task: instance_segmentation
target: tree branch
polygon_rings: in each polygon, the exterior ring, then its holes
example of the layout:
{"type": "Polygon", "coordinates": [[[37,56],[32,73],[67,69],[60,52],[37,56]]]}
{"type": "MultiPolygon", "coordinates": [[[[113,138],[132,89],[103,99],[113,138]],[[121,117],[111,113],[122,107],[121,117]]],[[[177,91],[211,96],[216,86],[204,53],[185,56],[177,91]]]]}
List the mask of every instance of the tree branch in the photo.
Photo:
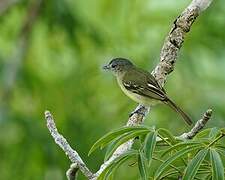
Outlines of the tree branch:
{"type": "Polygon", "coordinates": [[[72,164],[71,164],[69,169],[67,170],[66,175],[68,180],[72,180],[77,179],[77,173],[79,169],[78,165],[76,164],[78,163],[74,163],[72,164]]]}
{"type": "MultiPolygon", "coordinates": [[[[72,163],[75,163],[82,173],[89,179],[90,179],[93,177],[93,173],[88,169],[86,165],[81,158],[77,152],[71,148],[71,147],[67,141],[58,131],[55,124],[53,117],[49,111],[45,111],[45,118],[47,122],[47,126],[54,140],[55,140],[56,144],[58,144],[69,158],[72,163]]],[[[69,170],[67,171],[67,175],[68,179],[72,177],[74,177],[75,179],[76,174],[74,166],[71,166],[71,171],[69,170]],[[71,174],[75,173],[74,174],[74,175],[71,174]]]]}
{"type": "Polygon", "coordinates": [[[169,74],[174,70],[174,68],[177,58],[178,53],[184,41],[185,36],[190,30],[191,26],[202,11],[206,9],[210,4],[213,0],[193,0],[190,4],[177,18],[174,22],[172,27],[167,37],[166,38],[161,51],[160,56],[160,61],[159,63],[153,71],[152,73],[155,77],[161,86],[163,86],[165,82],[168,75],[169,74]]]}
{"type": "Polygon", "coordinates": [[[203,128],[211,117],[212,115],[212,109],[208,109],[203,115],[202,119],[198,120],[194,126],[189,132],[185,133],[184,133],[180,136],[179,137],[179,138],[184,139],[192,139],[199,131],[203,129],[203,128]]]}

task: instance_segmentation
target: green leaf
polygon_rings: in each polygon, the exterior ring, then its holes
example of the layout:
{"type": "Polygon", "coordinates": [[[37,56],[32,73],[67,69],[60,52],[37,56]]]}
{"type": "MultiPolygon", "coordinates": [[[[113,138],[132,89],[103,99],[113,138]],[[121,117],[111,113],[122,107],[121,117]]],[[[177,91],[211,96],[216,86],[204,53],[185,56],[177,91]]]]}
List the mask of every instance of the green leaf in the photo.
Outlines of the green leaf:
{"type": "Polygon", "coordinates": [[[174,145],[166,150],[166,151],[161,154],[161,157],[163,157],[174,150],[179,151],[179,149],[184,147],[185,146],[189,146],[187,147],[192,148],[198,146],[204,146],[198,141],[189,141],[185,142],[182,142],[178,144],[174,145]]]}
{"type": "Polygon", "coordinates": [[[133,157],[131,156],[127,156],[123,158],[115,164],[111,166],[110,167],[106,173],[105,174],[104,180],[105,179],[109,180],[110,178],[113,179],[113,177],[116,171],[123,163],[133,157]]]}
{"type": "Polygon", "coordinates": [[[218,152],[225,157],[225,148],[217,147],[215,147],[217,152],[218,152]]]}
{"type": "Polygon", "coordinates": [[[212,180],[212,176],[211,173],[209,174],[205,177],[205,180],[212,180]]]}
{"type": "Polygon", "coordinates": [[[189,153],[202,147],[203,146],[197,146],[193,147],[186,147],[173,154],[173,155],[164,161],[164,163],[162,163],[156,171],[155,174],[155,179],[158,179],[160,176],[165,170],[172,162],[188,153],[189,153]]]}
{"type": "Polygon", "coordinates": [[[157,133],[156,131],[154,132],[150,132],[146,137],[144,147],[145,157],[147,158],[148,164],[148,166],[152,158],[152,156],[156,145],[156,141],[157,133]]]}
{"type": "Polygon", "coordinates": [[[159,134],[163,137],[168,139],[172,144],[175,144],[176,143],[176,139],[175,138],[172,134],[172,132],[171,134],[168,130],[161,128],[160,128],[157,130],[159,134]]]}
{"type": "Polygon", "coordinates": [[[141,130],[143,129],[139,130],[131,131],[130,132],[123,134],[117,138],[117,139],[112,142],[107,149],[105,157],[105,160],[107,160],[120,145],[126,142],[131,139],[144,134],[149,133],[149,130],[141,130]]]}
{"type": "Polygon", "coordinates": [[[225,128],[221,128],[220,131],[221,133],[225,135],[225,128]]]}
{"type": "Polygon", "coordinates": [[[216,138],[216,136],[221,132],[217,129],[219,128],[213,127],[215,128],[212,128],[209,134],[209,138],[213,138],[212,139],[216,138]]]}
{"type": "Polygon", "coordinates": [[[110,163],[103,171],[100,175],[99,174],[98,180],[103,180],[110,176],[120,165],[129,159],[135,156],[135,158],[138,154],[138,151],[134,150],[131,150],[127,152],[116,158],[111,162],[110,163]]]}
{"type": "Polygon", "coordinates": [[[225,152],[225,146],[220,143],[221,144],[216,143],[218,144],[215,144],[215,147],[220,149],[225,152]]]}
{"type": "Polygon", "coordinates": [[[214,149],[210,149],[210,158],[213,170],[212,174],[213,180],[224,180],[224,169],[222,161],[218,152],[214,149]]]}
{"type": "Polygon", "coordinates": [[[197,154],[188,164],[183,177],[183,180],[190,180],[194,179],[194,175],[195,176],[197,172],[199,167],[200,167],[201,163],[204,159],[208,152],[208,149],[203,149],[201,150],[197,153],[197,154]]]}
{"type": "Polygon", "coordinates": [[[138,156],[138,164],[139,170],[142,180],[147,180],[147,179],[148,175],[147,177],[146,163],[144,155],[143,155],[141,151],[138,156]]]}
{"type": "Polygon", "coordinates": [[[180,173],[176,170],[173,169],[169,171],[164,174],[163,175],[160,179],[167,179],[165,178],[169,179],[169,176],[174,176],[175,174],[177,178],[179,174],[180,173]]]}
{"type": "Polygon", "coordinates": [[[211,131],[211,128],[206,128],[208,129],[205,129],[201,131],[198,133],[197,134],[193,139],[199,139],[204,138],[208,138],[209,135],[211,131]]]}
{"type": "Polygon", "coordinates": [[[94,144],[89,151],[88,155],[89,155],[98,148],[102,148],[101,149],[111,142],[111,141],[119,136],[120,136],[125,133],[138,130],[147,130],[151,131],[150,130],[148,127],[144,126],[135,126],[129,127],[125,126],[127,127],[123,127],[112,131],[108,133],[101,138],[96,142],[94,144]]]}

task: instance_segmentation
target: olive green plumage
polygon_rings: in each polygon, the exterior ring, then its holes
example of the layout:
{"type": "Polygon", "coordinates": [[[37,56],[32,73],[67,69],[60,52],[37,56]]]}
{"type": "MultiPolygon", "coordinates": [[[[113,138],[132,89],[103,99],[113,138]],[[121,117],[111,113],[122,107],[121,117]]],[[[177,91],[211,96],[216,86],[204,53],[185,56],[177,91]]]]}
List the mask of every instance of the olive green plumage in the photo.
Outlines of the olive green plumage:
{"type": "Polygon", "coordinates": [[[116,76],[118,84],[124,93],[133,100],[143,105],[148,106],[154,105],[161,102],[167,105],[180,114],[185,121],[191,126],[192,122],[189,116],[182,110],[171,100],[167,97],[165,90],[158,84],[156,80],[149,72],[139,68],[132,64],[128,59],[120,58],[116,58],[112,60],[111,60],[109,64],[103,67],[103,69],[112,71],[115,76],[116,76]]]}

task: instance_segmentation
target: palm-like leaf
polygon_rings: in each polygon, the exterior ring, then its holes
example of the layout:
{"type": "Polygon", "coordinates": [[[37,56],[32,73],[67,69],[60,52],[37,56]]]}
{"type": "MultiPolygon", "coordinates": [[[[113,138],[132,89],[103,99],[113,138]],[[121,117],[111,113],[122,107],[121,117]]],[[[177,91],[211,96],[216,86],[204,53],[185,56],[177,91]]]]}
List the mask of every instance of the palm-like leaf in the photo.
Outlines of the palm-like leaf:
{"type": "Polygon", "coordinates": [[[183,180],[190,180],[194,179],[195,175],[197,174],[198,168],[199,168],[201,164],[208,152],[208,149],[203,149],[201,150],[200,150],[197,154],[188,164],[183,177],[183,180]]]}
{"type": "Polygon", "coordinates": [[[142,130],[150,131],[150,128],[149,128],[145,126],[135,126],[131,127],[123,127],[110,132],[109,133],[105,135],[101,138],[95,143],[94,144],[91,148],[88,154],[89,155],[98,148],[102,148],[101,149],[107,145],[111,142],[116,138],[119,136],[123,135],[124,133],[137,131],[142,130]]]}
{"type": "MultiPolygon", "coordinates": [[[[213,170],[212,173],[213,180],[224,180],[224,167],[222,161],[218,152],[214,149],[210,149],[210,158],[213,170]]],[[[225,151],[224,152],[225,154],[225,151]]]]}

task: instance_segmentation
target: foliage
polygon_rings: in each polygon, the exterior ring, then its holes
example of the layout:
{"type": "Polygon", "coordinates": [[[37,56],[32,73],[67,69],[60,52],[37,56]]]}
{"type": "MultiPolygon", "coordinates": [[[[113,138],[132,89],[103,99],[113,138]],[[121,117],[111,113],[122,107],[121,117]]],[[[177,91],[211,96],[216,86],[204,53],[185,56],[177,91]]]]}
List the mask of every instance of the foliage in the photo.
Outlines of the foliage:
{"type": "Polygon", "coordinates": [[[123,163],[132,157],[136,159],[140,175],[143,180],[150,179],[160,180],[163,179],[179,179],[180,176],[183,180],[202,179],[224,180],[224,164],[222,160],[225,153],[225,145],[224,141],[225,133],[224,129],[210,128],[202,131],[193,139],[182,139],[173,135],[168,130],[160,128],[156,130],[145,126],[138,126],[136,127],[124,127],[110,132],[97,141],[92,147],[89,153],[91,153],[98,148],[102,148],[109,144],[111,155],[113,151],[126,141],[135,138],[135,142],[139,140],[139,146],[131,150],[119,157],[114,159],[106,169],[104,170],[99,179],[106,179],[114,174],[116,169],[123,163]],[[156,170],[152,171],[152,166],[158,161],[156,170]]]}
{"type": "MultiPolygon", "coordinates": [[[[87,156],[90,146],[97,138],[114,128],[124,126],[130,113],[137,104],[122,94],[115,81],[110,74],[102,72],[101,66],[108,62],[111,58],[120,56],[132,59],[135,64],[150,71],[158,64],[160,50],[165,37],[171,27],[174,20],[191,0],[168,0],[164,1],[154,0],[119,0],[44,0],[36,20],[31,19],[32,25],[26,34],[20,34],[26,20],[31,16],[27,15],[31,5],[40,0],[0,0],[0,158],[0,179],[9,180],[16,178],[18,180],[65,180],[65,172],[70,163],[65,155],[56,145],[50,136],[46,127],[43,113],[47,109],[53,113],[58,129],[67,139],[72,147],[76,149],[91,170],[97,171],[104,160],[104,154],[97,150],[93,156],[87,156]],[[25,43],[21,42],[22,37],[27,38],[25,43]],[[12,81],[9,89],[8,80],[12,81]]],[[[175,70],[169,77],[165,88],[169,96],[195,120],[210,106],[214,111],[213,119],[208,122],[209,127],[225,127],[225,75],[224,71],[225,67],[225,22],[225,0],[214,0],[210,8],[201,15],[193,25],[191,31],[187,36],[179,55],[175,70]]],[[[159,105],[151,109],[151,113],[144,122],[150,126],[166,128],[175,135],[188,131],[188,127],[183,125],[183,120],[164,105],[159,105]]],[[[122,180],[137,180],[139,175],[138,168],[133,168],[121,163],[121,167],[117,170],[122,180]]],[[[154,170],[160,162],[152,159],[149,151],[145,156],[149,155],[149,162],[154,170]]],[[[81,173],[78,173],[78,180],[86,180],[81,173]]],[[[223,148],[218,146],[216,152],[223,152],[223,148]]],[[[133,160],[131,157],[128,161],[132,164],[133,160]]]]}

